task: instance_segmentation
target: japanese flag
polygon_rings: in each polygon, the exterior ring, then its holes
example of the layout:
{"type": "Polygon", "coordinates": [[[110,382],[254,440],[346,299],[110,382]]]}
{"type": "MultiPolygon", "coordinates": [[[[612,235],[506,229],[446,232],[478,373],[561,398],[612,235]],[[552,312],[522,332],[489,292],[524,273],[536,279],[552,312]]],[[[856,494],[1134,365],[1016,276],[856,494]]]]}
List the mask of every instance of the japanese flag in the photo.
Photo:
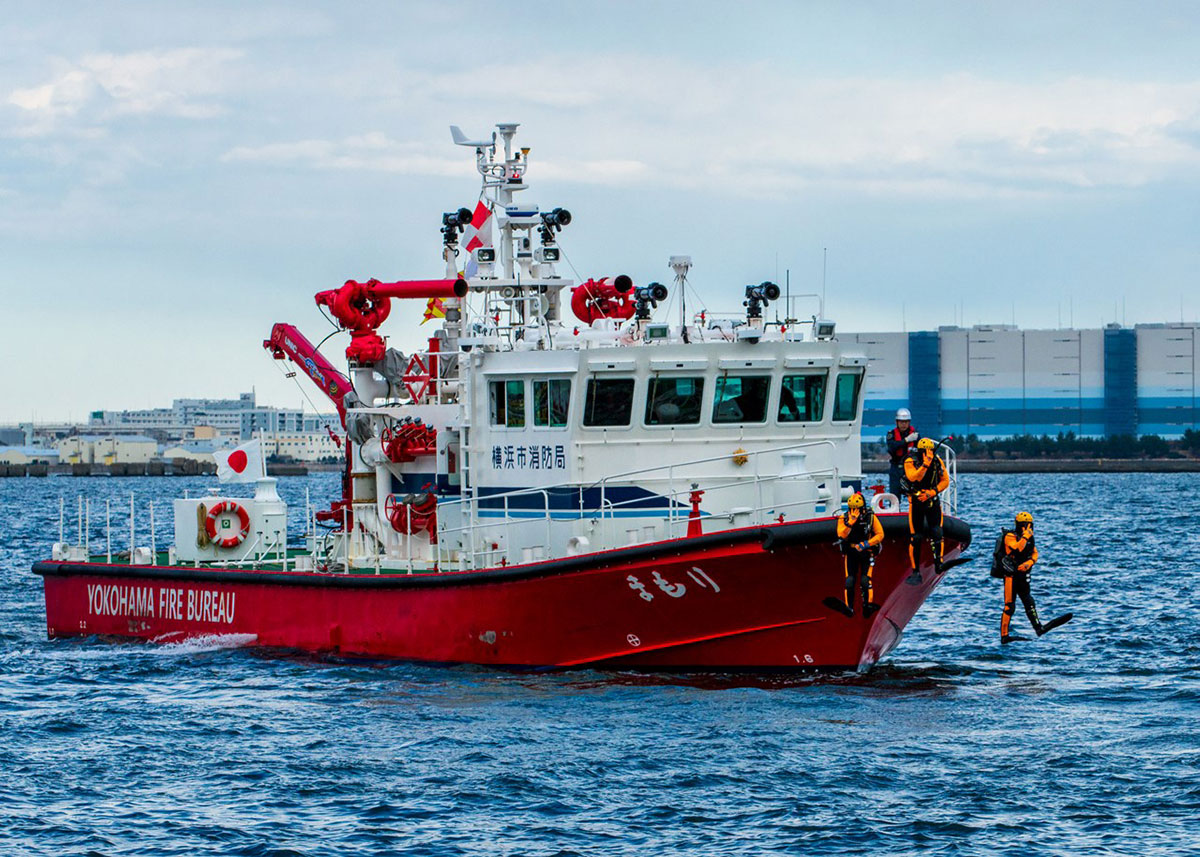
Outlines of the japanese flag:
{"type": "Polygon", "coordinates": [[[253,440],[229,451],[218,451],[213,453],[216,463],[219,482],[253,482],[265,475],[265,464],[259,440],[253,440]]]}

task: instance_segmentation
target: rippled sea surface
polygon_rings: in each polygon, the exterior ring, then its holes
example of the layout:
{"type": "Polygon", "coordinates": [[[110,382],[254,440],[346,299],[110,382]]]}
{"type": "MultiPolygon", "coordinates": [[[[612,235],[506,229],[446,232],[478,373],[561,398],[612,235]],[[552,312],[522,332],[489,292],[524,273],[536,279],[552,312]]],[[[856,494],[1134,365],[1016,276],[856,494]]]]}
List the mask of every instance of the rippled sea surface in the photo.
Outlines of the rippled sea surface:
{"type": "MultiPolygon", "coordinates": [[[[963,477],[963,515],[975,526],[977,562],[956,569],[909,626],[900,647],[870,673],[785,678],[738,675],[678,676],[604,672],[527,673],[324,659],[240,648],[236,638],[163,646],[46,640],[40,579],[28,570],[57,537],[59,497],[91,496],[93,524],[111,497],[127,520],[129,491],[158,500],[160,546],[169,540],[168,500],[185,489],[203,491],[203,479],[0,479],[0,772],[0,854],[150,854],[705,855],[783,853],[1200,854],[1200,476],[1120,474],[963,477]],[[999,647],[1000,583],[986,576],[995,531],[1019,506],[1035,513],[1042,556],[1033,584],[1043,619],[1073,609],[1076,621],[1038,640],[999,647]]],[[[281,493],[298,509],[307,488],[323,499],[334,490],[335,476],[281,479],[281,493]]],[[[1019,607],[1013,627],[1029,632],[1019,607]]]]}

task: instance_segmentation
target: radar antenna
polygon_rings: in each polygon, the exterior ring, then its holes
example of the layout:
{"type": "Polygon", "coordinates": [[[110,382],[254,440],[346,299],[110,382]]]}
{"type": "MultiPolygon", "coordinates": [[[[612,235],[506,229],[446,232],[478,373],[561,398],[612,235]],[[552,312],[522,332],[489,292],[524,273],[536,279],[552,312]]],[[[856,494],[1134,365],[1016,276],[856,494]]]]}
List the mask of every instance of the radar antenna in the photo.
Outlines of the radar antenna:
{"type": "Polygon", "coordinates": [[[686,296],[687,274],[693,264],[690,256],[682,255],[670,256],[669,265],[675,273],[675,284],[681,299],[681,336],[684,342],[688,343],[688,326],[686,308],[686,296]]]}

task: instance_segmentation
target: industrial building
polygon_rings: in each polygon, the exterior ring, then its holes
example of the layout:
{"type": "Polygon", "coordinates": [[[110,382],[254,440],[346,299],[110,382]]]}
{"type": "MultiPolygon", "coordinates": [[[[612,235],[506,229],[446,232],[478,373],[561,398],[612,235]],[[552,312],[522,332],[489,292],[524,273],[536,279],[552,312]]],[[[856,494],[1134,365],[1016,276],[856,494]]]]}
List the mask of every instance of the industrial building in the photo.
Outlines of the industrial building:
{"type": "Polygon", "coordinates": [[[89,435],[75,435],[59,441],[57,445],[58,457],[61,462],[75,464],[141,464],[149,462],[157,456],[158,442],[150,437],[138,435],[109,436],[89,435]]]}
{"type": "Polygon", "coordinates": [[[50,447],[44,447],[17,445],[0,445],[0,465],[51,465],[59,463],[59,453],[57,449],[50,447]]]}
{"type": "Polygon", "coordinates": [[[335,461],[343,457],[344,453],[340,445],[328,431],[313,432],[275,433],[263,431],[258,435],[265,455],[303,462],[335,461]]]}
{"type": "Polygon", "coordinates": [[[182,398],[173,400],[171,407],[136,410],[100,410],[91,412],[88,428],[93,431],[102,429],[108,432],[158,432],[169,438],[182,439],[194,436],[194,428],[207,426],[220,434],[247,440],[263,432],[320,432],[331,417],[324,415],[306,414],[301,410],[256,405],[255,392],[241,393],[237,399],[182,398]]]}
{"type": "Polygon", "coordinates": [[[1200,371],[1198,324],[1173,323],[1087,329],[1022,330],[1012,325],[978,325],[970,328],[942,327],[935,331],[841,334],[839,339],[860,344],[870,359],[864,398],[863,440],[875,441],[892,426],[896,408],[909,407],[919,430],[929,436],[975,435],[982,439],[1074,432],[1077,436],[1157,435],[1170,440],[1198,427],[1197,376],[1200,371]]]}

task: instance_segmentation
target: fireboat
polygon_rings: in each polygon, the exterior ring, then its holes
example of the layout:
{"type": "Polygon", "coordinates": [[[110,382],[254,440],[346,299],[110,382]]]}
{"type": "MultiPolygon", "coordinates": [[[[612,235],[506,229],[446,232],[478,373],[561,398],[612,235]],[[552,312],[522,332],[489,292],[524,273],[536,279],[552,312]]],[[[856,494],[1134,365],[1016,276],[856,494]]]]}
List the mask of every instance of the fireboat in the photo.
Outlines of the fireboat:
{"type": "MultiPolygon", "coordinates": [[[[770,281],[739,288],[737,313],[709,312],[689,284],[690,256],[670,256],[673,286],[610,275],[577,283],[559,272],[567,261],[559,244],[572,214],[514,201],[526,189],[531,149],[514,147],[517,124],[500,124],[490,136],[473,140],[452,126],[453,143],[472,151],[482,183],[477,206],[441,214],[442,279],[349,282],[315,295],[317,305],[349,337],[344,374],[292,324],[276,323],[263,346],[275,360],[290,361],[333,402],[345,457],[340,497],[325,509],[306,502],[303,532],[289,532],[287,507],[264,470],[250,499],[211,493],[173,500],[174,544],[160,550],[130,514],[128,551],[96,553],[80,519],[76,543],[62,520],[50,558],[32,567],[43,579],[49,638],[92,636],[171,642],[210,635],[239,635],[252,645],[346,655],[523,668],[726,670],[866,669],[894,649],[906,625],[940,581],[928,550],[919,584],[909,586],[909,526],[898,499],[878,487],[868,502],[886,534],[874,567],[876,613],[846,617],[822,603],[842,596],[845,573],[834,524],[846,498],[865,489],[860,446],[866,355],[840,343],[823,307],[806,321],[795,319],[794,302],[770,281]],[[395,301],[420,301],[439,326],[421,350],[407,355],[389,346],[380,331],[395,301]],[[773,302],[787,317],[770,321],[766,310],[773,302]]],[[[939,444],[952,481],[945,494],[944,559],[951,564],[971,542],[970,527],[958,517],[955,454],[939,444]]]]}

